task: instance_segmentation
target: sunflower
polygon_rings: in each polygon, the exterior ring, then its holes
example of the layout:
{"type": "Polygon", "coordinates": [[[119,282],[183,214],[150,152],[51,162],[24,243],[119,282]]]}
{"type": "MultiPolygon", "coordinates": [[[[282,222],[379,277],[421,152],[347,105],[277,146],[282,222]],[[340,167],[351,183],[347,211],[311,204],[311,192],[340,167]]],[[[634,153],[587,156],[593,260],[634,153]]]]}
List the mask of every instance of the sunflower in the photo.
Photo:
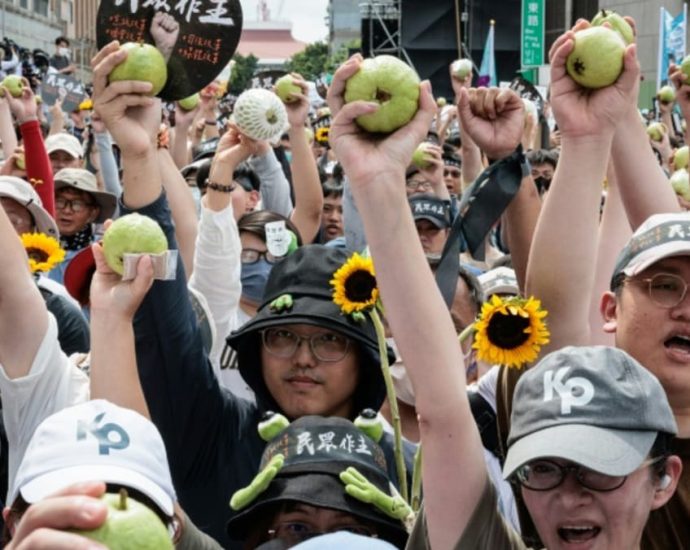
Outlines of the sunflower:
{"type": "Polygon", "coordinates": [[[517,367],[535,360],[539,353],[541,346],[549,342],[549,332],[543,320],[547,312],[541,308],[540,301],[532,297],[527,299],[514,297],[504,300],[494,294],[490,301],[483,304],[478,320],[474,323],[475,335],[473,346],[478,352],[478,358],[489,363],[517,367]]]}
{"type": "Polygon", "coordinates": [[[333,302],[340,307],[342,312],[348,315],[357,312],[361,312],[375,306],[378,300],[379,292],[377,287],[373,263],[371,258],[363,257],[355,252],[334,274],[330,282],[333,287],[333,302]]]}
{"type": "Polygon", "coordinates": [[[328,144],[329,138],[329,133],[330,127],[321,127],[316,130],[315,135],[315,139],[319,144],[324,145],[328,144]]]}
{"type": "Polygon", "coordinates": [[[65,252],[60,246],[58,242],[55,238],[48,236],[43,233],[26,233],[21,235],[21,240],[29,259],[29,266],[32,273],[49,271],[64,260],[65,252]]]}

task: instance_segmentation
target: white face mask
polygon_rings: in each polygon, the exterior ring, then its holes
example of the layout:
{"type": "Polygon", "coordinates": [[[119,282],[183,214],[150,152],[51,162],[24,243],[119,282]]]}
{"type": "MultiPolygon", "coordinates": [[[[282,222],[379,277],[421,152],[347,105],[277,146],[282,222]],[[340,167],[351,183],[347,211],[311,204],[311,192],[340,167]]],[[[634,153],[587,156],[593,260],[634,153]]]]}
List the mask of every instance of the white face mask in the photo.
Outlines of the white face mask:
{"type": "Polygon", "coordinates": [[[58,49],[60,55],[64,57],[69,57],[71,52],[69,48],[61,47],[58,49]]]}

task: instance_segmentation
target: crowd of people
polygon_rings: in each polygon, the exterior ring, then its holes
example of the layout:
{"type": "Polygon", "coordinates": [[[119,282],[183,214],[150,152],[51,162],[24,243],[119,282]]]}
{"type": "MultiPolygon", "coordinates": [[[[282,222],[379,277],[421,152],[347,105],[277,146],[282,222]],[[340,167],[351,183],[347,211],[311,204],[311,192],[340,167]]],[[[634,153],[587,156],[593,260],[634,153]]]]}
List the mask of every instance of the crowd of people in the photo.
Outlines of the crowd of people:
{"type": "MultiPolygon", "coordinates": [[[[428,81],[421,82],[418,109],[411,121],[389,135],[368,135],[356,120],[381,108],[377,103],[344,101],[345,84],[364,61],[357,53],[336,70],[323,105],[310,104],[304,79],[291,75],[301,92],[285,105],[289,126],[275,142],[252,140],[222,110],[212,87],[192,110],[166,109],[143,81],[109,82],[108,75],[128,54],[114,41],[92,59],[93,95],[73,113],[38,105],[28,80],[21,96],[0,97],[0,203],[0,392],[2,403],[0,470],[4,548],[102,548],[81,534],[109,521],[103,494],[125,490],[157,514],[177,549],[250,548],[533,548],[680,549],[690,547],[690,346],[690,215],[668,181],[674,148],[690,137],[672,130],[664,143],[651,143],[638,109],[640,70],[635,43],[626,47],[623,72],[612,86],[586,92],[566,74],[574,33],[589,25],[583,20],[552,44],[549,95],[540,125],[512,89],[472,88],[472,74],[460,80],[448,71],[456,98],[440,108],[428,81]],[[114,220],[132,212],[155,219],[178,258],[171,277],[160,277],[152,255],[138,256],[132,277],[124,279],[109,266],[101,239],[114,220]],[[487,339],[506,342],[500,358],[516,354],[528,338],[535,356],[518,368],[484,354],[487,339]],[[492,308],[528,321],[497,323],[482,337],[477,319],[492,308]],[[479,208],[498,219],[477,243],[475,222],[479,208]],[[547,313],[548,337],[535,311],[519,306],[537,298],[547,313]],[[513,186],[513,195],[501,212],[491,200],[513,186]],[[411,162],[415,149],[427,142],[423,166],[411,162]]],[[[677,88],[677,106],[665,105],[659,115],[669,121],[673,108],[690,120],[690,86],[675,65],[668,76],[677,88]]],[[[69,70],[68,43],[56,43],[55,70],[69,70]]]]}

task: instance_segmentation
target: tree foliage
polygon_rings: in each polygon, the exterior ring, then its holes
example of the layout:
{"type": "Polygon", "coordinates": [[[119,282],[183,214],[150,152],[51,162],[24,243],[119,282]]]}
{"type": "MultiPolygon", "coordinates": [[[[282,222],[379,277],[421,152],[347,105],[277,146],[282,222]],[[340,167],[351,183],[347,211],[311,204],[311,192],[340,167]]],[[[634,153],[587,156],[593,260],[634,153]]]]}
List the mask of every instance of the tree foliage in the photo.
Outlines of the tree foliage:
{"type": "Polygon", "coordinates": [[[316,42],[318,43],[309,44],[303,51],[296,54],[288,61],[286,67],[289,72],[294,72],[298,73],[307,80],[316,80],[327,68],[329,58],[328,45],[324,42],[316,42]]]}
{"type": "Polygon", "coordinates": [[[235,62],[232,71],[230,86],[230,93],[238,95],[250,87],[252,77],[253,77],[258,65],[258,58],[251,53],[247,56],[243,56],[239,53],[235,53],[233,59],[235,62]]]}

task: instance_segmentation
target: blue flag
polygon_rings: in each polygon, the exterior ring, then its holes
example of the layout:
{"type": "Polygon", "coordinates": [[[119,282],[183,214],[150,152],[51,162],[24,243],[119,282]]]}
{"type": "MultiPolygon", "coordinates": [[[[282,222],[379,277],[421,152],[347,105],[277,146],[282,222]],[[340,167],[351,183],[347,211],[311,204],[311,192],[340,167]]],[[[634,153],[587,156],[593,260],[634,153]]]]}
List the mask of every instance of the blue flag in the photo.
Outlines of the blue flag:
{"type": "Polygon", "coordinates": [[[685,56],[686,48],[687,8],[687,4],[684,4],[682,12],[675,18],[661,6],[660,11],[659,54],[658,64],[657,89],[668,81],[668,69],[671,63],[680,64],[685,56]]]}
{"type": "Polygon", "coordinates": [[[497,80],[495,60],[494,49],[494,28],[495,22],[491,19],[489,32],[485,44],[477,85],[481,87],[497,86],[498,82],[497,80]]]}

